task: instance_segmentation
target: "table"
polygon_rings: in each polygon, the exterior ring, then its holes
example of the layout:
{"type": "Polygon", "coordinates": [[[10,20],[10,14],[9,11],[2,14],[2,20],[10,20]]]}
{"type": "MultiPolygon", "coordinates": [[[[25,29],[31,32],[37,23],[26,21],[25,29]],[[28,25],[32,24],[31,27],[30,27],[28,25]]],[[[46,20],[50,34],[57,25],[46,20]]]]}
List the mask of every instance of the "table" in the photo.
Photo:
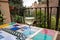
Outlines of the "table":
{"type": "MultiPolygon", "coordinates": [[[[58,33],[58,31],[48,29],[35,27],[36,26],[31,26],[31,30],[34,31],[35,31],[35,33],[29,36],[26,40],[34,40],[32,38],[36,36],[36,35],[40,33],[41,34],[42,32],[42,35],[46,35],[46,34],[50,36],[52,36],[52,40],[56,40],[58,33]]],[[[0,40],[16,40],[17,37],[8,33],[3,31],[2,29],[0,32],[0,37],[1,35],[0,40]]],[[[20,25],[16,27],[21,28],[22,28],[26,26],[29,26],[27,25],[21,24],[17,24],[20,25]]],[[[21,32],[21,29],[20,29],[18,30],[17,31],[17,32],[21,32]]],[[[8,28],[9,28],[9,27],[8,26],[8,28]]],[[[48,37],[48,39],[49,39],[49,38],[48,37]]]]}
{"type": "MultiPolygon", "coordinates": [[[[26,40],[34,40],[32,38],[36,36],[38,33],[38,36],[40,32],[40,37],[39,35],[40,39],[42,37],[43,40],[45,39],[49,40],[47,39],[51,40],[49,39],[54,40],[56,40],[58,33],[58,31],[48,29],[35,27],[33,26],[29,27],[32,29],[33,32],[35,30],[36,32],[28,37],[26,40]],[[43,37],[42,36],[46,37],[44,36],[48,37],[43,39],[43,37]],[[37,28],[39,30],[36,31],[37,28]],[[42,34],[41,35],[41,33],[42,33],[42,34]]],[[[21,25],[19,26],[23,26],[23,27],[28,25],[21,25]]],[[[20,32],[22,31],[18,30],[16,31],[20,32]]],[[[38,39],[37,38],[37,40],[38,40],[38,39]]]]}

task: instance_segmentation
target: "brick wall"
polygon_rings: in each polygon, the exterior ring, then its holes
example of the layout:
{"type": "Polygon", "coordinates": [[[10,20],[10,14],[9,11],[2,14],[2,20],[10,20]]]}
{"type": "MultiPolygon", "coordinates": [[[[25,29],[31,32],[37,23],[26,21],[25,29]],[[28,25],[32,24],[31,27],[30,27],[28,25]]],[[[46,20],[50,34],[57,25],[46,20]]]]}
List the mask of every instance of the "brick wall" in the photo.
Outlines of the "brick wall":
{"type": "MultiPolygon", "coordinates": [[[[58,5],[58,0],[49,0],[49,6],[52,7],[57,7],[58,5]]],[[[52,14],[56,14],[57,12],[57,8],[53,8],[52,10],[52,14]]]]}
{"type": "Polygon", "coordinates": [[[58,6],[58,0],[49,0],[49,6],[51,7],[58,6]]]}
{"type": "MultiPolygon", "coordinates": [[[[49,7],[54,7],[58,6],[58,0],[49,0],[49,7]]],[[[47,7],[47,5],[45,4],[39,3],[41,4],[33,3],[32,7],[34,8],[35,7],[47,7]]],[[[56,14],[57,9],[55,8],[52,9],[52,14],[56,14]]],[[[43,10],[44,10],[44,9],[43,8],[43,10]]]]}
{"type": "MultiPolygon", "coordinates": [[[[1,7],[0,5],[1,10],[1,14],[2,13],[5,20],[4,19],[4,23],[10,23],[11,22],[10,15],[9,5],[8,2],[0,2],[1,7]]],[[[7,0],[0,0],[1,1],[9,1],[7,0]]]]}

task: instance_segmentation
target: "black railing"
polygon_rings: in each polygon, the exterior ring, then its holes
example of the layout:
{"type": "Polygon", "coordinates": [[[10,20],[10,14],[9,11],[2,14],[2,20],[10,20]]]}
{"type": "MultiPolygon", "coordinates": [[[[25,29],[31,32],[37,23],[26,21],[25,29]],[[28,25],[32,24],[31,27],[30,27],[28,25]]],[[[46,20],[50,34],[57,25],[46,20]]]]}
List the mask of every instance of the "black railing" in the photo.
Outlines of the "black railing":
{"type": "Polygon", "coordinates": [[[29,13],[30,10],[28,9],[30,9],[34,12],[32,12],[36,18],[36,20],[35,21],[37,22],[35,22],[36,26],[46,28],[50,29],[59,30],[60,26],[59,28],[60,24],[60,16],[59,18],[60,14],[60,11],[59,13],[60,7],[47,7],[49,8],[45,7],[36,7],[38,8],[26,8],[25,12],[24,11],[24,15],[26,13],[29,13]],[[28,11],[26,11],[27,9],[28,11]]]}

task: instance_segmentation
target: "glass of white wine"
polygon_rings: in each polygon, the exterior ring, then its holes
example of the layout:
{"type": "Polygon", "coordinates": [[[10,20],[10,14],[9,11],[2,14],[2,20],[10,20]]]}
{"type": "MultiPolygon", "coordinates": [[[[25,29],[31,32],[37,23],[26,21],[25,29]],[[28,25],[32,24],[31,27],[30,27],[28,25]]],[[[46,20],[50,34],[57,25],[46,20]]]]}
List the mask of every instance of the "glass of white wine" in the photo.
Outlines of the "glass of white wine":
{"type": "Polygon", "coordinates": [[[26,14],[25,12],[25,23],[29,25],[29,27],[32,25],[35,20],[34,13],[33,15],[33,10],[29,9],[28,9],[26,14]]]}

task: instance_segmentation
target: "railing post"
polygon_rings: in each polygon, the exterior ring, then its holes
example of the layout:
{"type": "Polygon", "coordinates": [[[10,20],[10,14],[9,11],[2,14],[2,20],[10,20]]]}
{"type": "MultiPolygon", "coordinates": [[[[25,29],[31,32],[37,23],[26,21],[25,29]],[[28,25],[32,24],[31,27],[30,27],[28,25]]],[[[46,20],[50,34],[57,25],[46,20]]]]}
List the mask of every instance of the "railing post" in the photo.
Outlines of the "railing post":
{"type": "Polygon", "coordinates": [[[50,29],[51,27],[51,20],[52,16],[51,18],[52,14],[52,7],[50,7],[50,29]]]}
{"type": "Polygon", "coordinates": [[[59,13],[60,9],[60,0],[57,1],[59,2],[58,5],[57,9],[56,20],[56,29],[54,30],[58,30],[59,19],[60,11],[59,13]]]}
{"type": "Polygon", "coordinates": [[[42,18],[41,15],[42,17],[41,12],[41,7],[40,10],[40,27],[42,27],[41,18],[42,18]]]}
{"type": "MultiPolygon", "coordinates": [[[[36,12],[36,23],[37,21],[37,8],[35,8],[36,12]]],[[[37,22],[36,25],[37,27],[37,22]]]]}
{"type": "Polygon", "coordinates": [[[45,9],[44,20],[44,28],[46,28],[46,19],[47,21],[46,17],[47,19],[46,8],[45,9]]]}
{"type": "Polygon", "coordinates": [[[47,0],[47,28],[51,29],[50,28],[50,22],[49,11],[49,0],[47,0]]]}

